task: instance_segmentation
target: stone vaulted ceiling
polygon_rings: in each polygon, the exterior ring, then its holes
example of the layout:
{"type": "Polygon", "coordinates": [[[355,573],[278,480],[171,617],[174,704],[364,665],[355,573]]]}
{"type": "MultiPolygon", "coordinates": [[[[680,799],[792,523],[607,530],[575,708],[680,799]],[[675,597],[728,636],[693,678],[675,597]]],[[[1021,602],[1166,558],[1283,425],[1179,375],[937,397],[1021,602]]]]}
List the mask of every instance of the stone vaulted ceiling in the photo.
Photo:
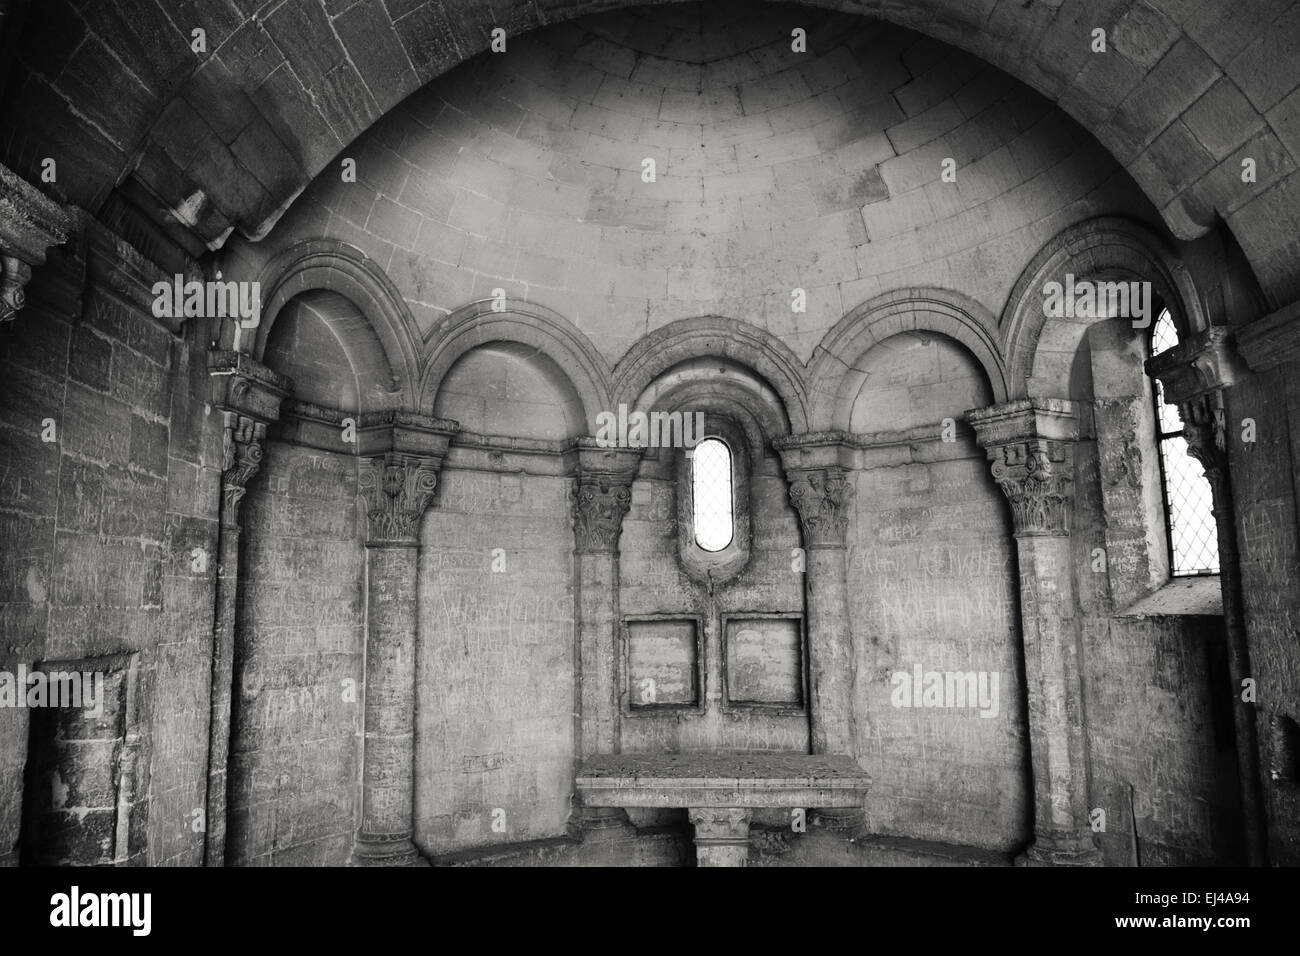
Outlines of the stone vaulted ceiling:
{"type": "MultiPolygon", "coordinates": [[[[435,77],[487,49],[493,27],[514,36],[538,26],[634,4],[612,0],[122,0],[111,4],[86,0],[0,0],[0,49],[18,60],[3,89],[1,160],[35,182],[45,156],[59,163],[58,197],[91,209],[101,209],[116,188],[195,250],[220,247],[233,231],[259,239],[326,164],[399,101],[435,77]],[[190,49],[193,29],[206,31],[206,54],[190,49]]],[[[1088,3],[1030,0],[818,0],[817,6],[884,19],[962,48],[1000,67],[1053,100],[1091,131],[1129,171],[1179,238],[1196,238],[1222,218],[1240,243],[1274,306],[1300,295],[1300,4],[1287,0],[1100,0],[1088,3]],[[1092,52],[1093,30],[1106,30],[1107,53],[1092,52]],[[1256,182],[1242,183],[1242,160],[1256,161],[1256,182]]]]}

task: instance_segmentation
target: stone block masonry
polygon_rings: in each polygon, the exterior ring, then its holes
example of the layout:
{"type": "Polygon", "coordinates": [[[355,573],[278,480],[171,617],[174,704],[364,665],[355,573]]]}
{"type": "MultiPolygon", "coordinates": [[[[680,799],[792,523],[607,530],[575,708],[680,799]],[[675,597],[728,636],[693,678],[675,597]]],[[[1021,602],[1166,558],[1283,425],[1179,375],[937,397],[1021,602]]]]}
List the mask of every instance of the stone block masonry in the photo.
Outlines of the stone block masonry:
{"type": "Polygon", "coordinates": [[[865,862],[905,858],[919,840],[947,861],[1163,865],[1296,862],[1296,427],[1297,188],[1296,3],[1070,3],[625,4],[427,2],[232,4],[24,4],[0,6],[0,673],[62,662],[104,663],[104,719],[87,727],[73,711],[0,707],[0,862],[177,865],[681,863],[692,825],[704,862],[865,862]],[[762,750],[770,767],[840,765],[853,793],[775,785],[782,805],[752,805],[737,786],[676,800],[644,780],[622,805],[583,800],[582,767],[594,761],[701,761],[695,781],[762,750]],[[1152,374],[1184,415],[1184,438],[1212,482],[1219,576],[1172,582],[1152,374]],[[1125,317],[1053,308],[1042,295],[1072,280],[1136,283],[1167,309],[1183,343],[1147,367],[1151,344],[1125,317]],[[730,452],[731,473],[716,483],[677,441],[636,449],[602,440],[601,411],[693,418],[730,452]],[[216,280],[264,290],[257,323],[151,309],[153,285],[216,280]],[[895,695],[897,674],[969,675],[984,699],[895,695]],[[718,552],[696,532],[710,521],[731,535],[718,552]]]}

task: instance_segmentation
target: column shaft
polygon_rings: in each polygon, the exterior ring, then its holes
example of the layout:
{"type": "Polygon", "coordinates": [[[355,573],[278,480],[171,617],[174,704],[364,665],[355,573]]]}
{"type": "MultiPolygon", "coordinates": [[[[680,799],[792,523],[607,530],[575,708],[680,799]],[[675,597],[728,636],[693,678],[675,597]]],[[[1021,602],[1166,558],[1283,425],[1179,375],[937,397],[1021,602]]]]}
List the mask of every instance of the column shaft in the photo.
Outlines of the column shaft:
{"type": "Polygon", "coordinates": [[[1089,758],[1086,737],[1079,634],[1076,617],[1070,530],[1073,501],[1074,446],[1078,437],[1078,408],[1073,402],[1055,399],[1024,399],[966,414],[990,460],[992,476],[1010,504],[1018,558],[1022,634],[1034,807],[1033,843],[1018,862],[1034,865],[1098,865],[1101,861],[1088,825],[1089,758]]]}
{"type": "Polygon", "coordinates": [[[1017,536],[1017,548],[1021,585],[1022,630],[1033,778],[1035,849],[1040,856],[1047,852],[1087,850],[1083,823],[1088,817],[1086,764],[1078,638],[1073,618],[1072,562],[1069,538],[1053,536],[1017,536]]]}
{"type": "Polygon", "coordinates": [[[362,816],[355,854],[365,862],[398,865],[417,862],[418,854],[411,840],[413,829],[414,705],[415,690],[414,665],[417,619],[417,547],[410,545],[377,544],[367,545],[367,615],[362,816]]]}
{"type": "Polygon", "coordinates": [[[849,620],[846,547],[848,520],[854,489],[844,469],[837,464],[840,445],[834,442],[811,445],[796,437],[776,444],[785,464],[790,499],[798,514],[805,553],[805,607],[807,638],[809,646],[811,740],[813,753],[854,756],[856,752],[854,709],[856,663],[849,620]]]}
{"type": "MultiPolygon", "coordinates": [[[[575,538],[575,636],[576,640],[575,697],[578,713],[575,746],[580,758],[621,752],[618,674],[620,613],[619,544],[623,520],[631,504],[631,487],[643,451],[639,448],[603,447],[590,438],[579,442],[579,458],[572,503],[575,538]]],[[[577,823],[586,838],[615,839],[630,831],[626,812],[620,808],[596,808],[576,806],[577,823]]]]}
{"type": "Polygon", "coordinates": [[[1230,483],[1225,471],[1221,482],[1214,482],[1214,508],[1219,546],[1224,617],[1233,709],[1235,742],[1239,768],[1239,789],[1242,805],[1243,827],[1248,861],[1251,866],[1268,866],[1267,838],[1261,782],[1255,704],[1242,698],[1243,683],[1252,673],[1244,618],[1239,560],[1236,544],[1235,514],[1230,483]]]}
{"type": "Polygon", "coordinates": [[[224,513],[220,534],[216,589],[216,606],[212,649],[207,797],[205,811],[204,866],[224,867],[226,848],[226,824],[229,752],[232,726],[232,693],[234,666],[236,602],[238,594],[240,531],[237,521],[226,522],[224,513]]]}
{"type": "Polygon", "coordinates": [[[616,552],[579,552],[575,561],[577,616],[579,634],[580,674],[579,686],[581,719],[579,752],[582,757],[618,752],[618,690],[616,684],[618,613],[618,556],[616,552]]]}
{"type": "Polygon", "coordinates": [[[240,506],[249,483],[260,468],[268,422],[278,417],[279,405],[288,383],[245,357],[228,353],[212,353],[209,358],[210,368],[224,371],[215,399],[227,409],[223,414],[223,465],[218,527],[209,699],[209,718],[203,861],[206,867],[224,867],[228,848],[229,762],[232,736],[234,671],[237,643],[237,607],[240,567],[240,506]]]}
{"type": "Polygon", "coordinates": [[[414,842],[416,652],[418,639],[419,527],[436,491],[441,464],[458,423],[402,412],[386,412],[363,416],[359,432],[363,442],[389,449],[363,458],[360,467],[358,488],[366,504],[366,643],[361,814],[351,861],[358,865],[426,865],[414,842]]]}
{"type": "Polygon", "coordinates": [[[576,619],[580,673],[575,675],[581,718],[579,753],[584,757],[602,753],[617,753],[619,715],[617,677],[619,610],[619,542],[624,518],[630,508],[632,484],[642,452],[640,448],[601,447],[588,440],[579,445],[579,463],[572,510],[575,534],[576,619]]]}
{"type": "Polygon", "coordinates": [[[849,620],[845,551],[842,547],[812,548],[807,551],[805,584],[807,628],[809,642],[812,749],[814,753],[852,755],[855,751],[852,727],[854,659],[849,620]]]}
{"type": "Polygon", "coordinates": [[[1220,562],[1220,579],[1233,709],[1234,737],[1238,766],[1238,783],[1242,814],[1242,826],[1248,863],[1252,866],[1268,866],[1267,835],[1261,781],[1255,704],[1242,698],[1243,682],[1252,675],[1242,597],[1240,563],[1236,542],[1235,508],[1227,459],[1222,389],[1213,389],[1183,401],[1179,406],[1189,452],[1200,463],[1211,486],[1220,562]]]}

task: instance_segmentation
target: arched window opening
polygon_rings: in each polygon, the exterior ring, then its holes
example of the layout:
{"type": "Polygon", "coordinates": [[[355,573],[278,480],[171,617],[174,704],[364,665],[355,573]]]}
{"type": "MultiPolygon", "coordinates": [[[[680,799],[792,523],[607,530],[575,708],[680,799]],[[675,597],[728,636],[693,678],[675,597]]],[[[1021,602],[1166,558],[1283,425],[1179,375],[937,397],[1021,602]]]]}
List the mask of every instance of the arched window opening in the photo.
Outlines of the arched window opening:
{"type": "Polygon", "coordinates": [[[691,460],[693,515],[693,525],[696,544],[706,552],[718,552],[728,547],[733,540],[735,529],[733,501],[733,476],[731,451],[725,442],[716,438],[709,438],[702,441],[694,448],[691,460]]]}
{"type": "MultiPolygon", "coordinates": [[[[1200,463],[1189,452],[1178,407],[1165,403],[1161,382],[1155,378],[1155,409],[1170,565],[1173,576],[1189,576],[1218,573],[1220,569],[1216,522],[1212,511],[1213,505],[1211,486],[1200,463]]],[[[1178,331],[1168,309],[1164,307],[1152,327],[1150,349],[1153,357],[1178,344],[1178,331]]]]}

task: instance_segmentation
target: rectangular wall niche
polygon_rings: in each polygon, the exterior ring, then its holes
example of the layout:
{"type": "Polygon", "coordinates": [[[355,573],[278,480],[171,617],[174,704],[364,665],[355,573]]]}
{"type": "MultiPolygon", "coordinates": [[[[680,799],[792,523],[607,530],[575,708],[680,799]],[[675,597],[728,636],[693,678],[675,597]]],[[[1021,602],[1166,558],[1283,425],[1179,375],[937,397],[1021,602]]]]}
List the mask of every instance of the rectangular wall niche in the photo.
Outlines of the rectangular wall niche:
{"type": "Polygon", "coordinates": [[[700,708],[702,676],[700,672],[699,622],[693,618],[670,617],[625,618],[623,627],[624,649],[624,712],[644,714],[667,710],[696,709],[700,708]]]}
{"type": "Polygon", "coordinates": [[[754,615],[724,618],[725,650],[724,659],[727,704],[800,710],[804,705],[804,680],[802,626],[802,615],[754,615]]]}
{"type": "Polygon", "coordinates": [[[79,660],[42,662],[37,669],[51,676],[71,673],[100,675],[95,707],[88,692],[80,699],[83,706],[41,707],[31,710],[27,784],[23,807],[22,862],[26,865],[133,865],[143,861],[148,810],[146,768],[137,765],[141,728],[138,683],[138,653],[126,653],[79,660]]]}

